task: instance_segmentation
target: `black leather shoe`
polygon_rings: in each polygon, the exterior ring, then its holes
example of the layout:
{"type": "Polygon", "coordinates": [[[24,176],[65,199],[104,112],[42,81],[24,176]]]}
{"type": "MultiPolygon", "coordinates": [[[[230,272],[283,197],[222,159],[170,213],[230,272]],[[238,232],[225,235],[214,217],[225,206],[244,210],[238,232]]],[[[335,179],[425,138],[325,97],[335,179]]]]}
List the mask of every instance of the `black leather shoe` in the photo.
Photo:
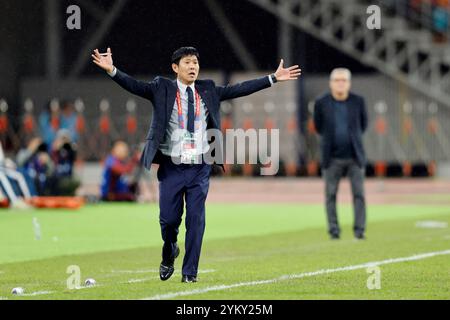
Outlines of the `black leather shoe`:
{"type": "Polygon", "coordinates": [[[189,276],[183,275],[182,278],[181,282],[184,283],[196,283],[197,281],[197,277],[195,276],[189,276]]]}
{"type": "Polygon", "coordinates": [[[364,234],[355,234],[355,239],[358,240],[366,240],[366,238],[364,234]]]}
{"type": "Polygon", "coordinates": [[[338,234],[331,234],[330,237],[331,240],[339,240],[340,239],[340,235],[338,234]]]}
{"type": "Polygon", "coordinates": [[[174,262],[175,260],[178,256],[180,252],[178,245],[176,245],[175,250],[175,252],[173,258],[167,261],[162,260],[164,261],[161,262],[159,270],[160,274],[160,278],[163,282],[167,280],[171,277],[174,272],[174,262]]]}

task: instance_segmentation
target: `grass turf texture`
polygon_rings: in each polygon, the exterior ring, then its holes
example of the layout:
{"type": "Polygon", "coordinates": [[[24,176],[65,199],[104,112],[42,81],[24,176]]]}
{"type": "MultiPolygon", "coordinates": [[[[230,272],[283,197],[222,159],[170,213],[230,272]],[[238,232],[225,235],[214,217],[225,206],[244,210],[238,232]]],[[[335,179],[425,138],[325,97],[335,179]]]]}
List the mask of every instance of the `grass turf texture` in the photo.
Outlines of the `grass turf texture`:
{"type": "MultiPolygon", "coordinates": [[[[176,263],[176,273],[168,282],[161,282],[158,275],[161,247],[157,205],[106,205],[88,206],[79,211],[56,211],[48,210],[13,212],[0,211],[0,297],[10,299],[139,299],[167,293],[252,281],[276,278],[280,276],[353,265],[392,258],[406,257],[416,254],[450,249],[450,229],[424,229],[415,227],[415,222],[423,220],[436,220],[450,223],[450,206],[425,206],[373,205],[369,207],[368,241],[354,241],[351,230],[352,220],[351,206],[339,206],[339,213],[343,232],[341,241],[329,241],[325,229],[325,216],[322,205],[268,204],[214,204],[207,205],[207,226],[200,265],[199,284],[182,284],[180,273],[183,251],[176,263]],[[69,291],[66,286],[67,275],[66,270],[69,265],[78,265],[81,269],[81,279],[92,278],[97,279],[98,287],[69,291]],[[11,295],[11,288],[24,287],[27,293],[50,291],[54,293],[42,295],[16,297],[11,295]],[[42,228],[42,240],[34,240],[32,218],[36,216],[42,228]]],[[[417,261],[404,262],[381,266],[382,277],[380,290],[368,290],[366,284],[368,276],[365,269],[340,272],[253,286],[249,286],[178,297],[182,299],[450,299],[450,254],[417,261]]],[[[184,239],[184,228],[180,232],[180,245],[184,239]]]]}

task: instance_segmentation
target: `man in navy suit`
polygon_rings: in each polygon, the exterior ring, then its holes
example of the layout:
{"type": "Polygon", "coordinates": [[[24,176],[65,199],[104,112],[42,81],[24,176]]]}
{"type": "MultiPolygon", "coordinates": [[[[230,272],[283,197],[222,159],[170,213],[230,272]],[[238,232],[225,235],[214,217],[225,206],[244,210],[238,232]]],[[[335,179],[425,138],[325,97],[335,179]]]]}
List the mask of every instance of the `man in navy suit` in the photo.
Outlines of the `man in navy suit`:
{"type": "Polygon", "coordinates": [[[174,271],[174,262],[180,251],[177,244],[178,230],[182,220],[184,201],[186,202],[186,230],[185,253],[182,271],[182,282],[196,282],[202,242],[205,226],[205,203],[209,187],[211,164],[205,161],[204,157],[210,146],[205,132],[209,129],[220,130],[220,102],[248,95],[269,87],[275,83],[296,79],[302,74],[298,66],[284,68],[282,59],[276,73],[234,85],[218,86],[211,80],[197,80],[200,68],[198,51],[192,47],[181,47],[172,54],[172,69],[177,76],[176,81],[157,76],[153,81],[145,82],[134,79],[114,66],[110,47],[102,54],[96,49],[92,56],[93,62],[108,73],[114,81],[128,91],[151,101],[154,108],[152,123],[146,139],[146,144],[141,159],[141,164],[149,170],[152,163],[159,163],[159,168],[157,173],[160,191],[160,222],[162,237],[164,242],[160,267],[160,277],[163,281],[169,279],[174,271]]]}
{"type": "Polygon", "coordinates": [[[354,226],[353,230],[355,238],[360,240],[365,238],[366,220],[366,210],[364,189],[365,155],[363,143],[363,133],[367,130],[368,120],[365,102],[363,98],[350,92],[351,84],[351,71],[344,68],[338,68],[332,71],[330,78],[330,86],[331,92],[318,99],[315,104],[314,121],[317,132],[321,135],[322,161],[323,174],[325,178],[326,207],[328,222],[328,229],[331,239],[340,239],[340,229],[337,217],[336,200],[340,179],[345,176],[349,176],[353,195],[354,217],[354,226]]]}

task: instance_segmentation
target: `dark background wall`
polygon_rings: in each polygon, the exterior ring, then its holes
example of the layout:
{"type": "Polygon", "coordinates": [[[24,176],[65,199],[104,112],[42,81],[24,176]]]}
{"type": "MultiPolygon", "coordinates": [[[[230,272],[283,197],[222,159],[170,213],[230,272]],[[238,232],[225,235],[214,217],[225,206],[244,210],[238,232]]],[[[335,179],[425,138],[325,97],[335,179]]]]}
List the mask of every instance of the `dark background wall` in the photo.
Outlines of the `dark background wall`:
{"type": "MultiPolygon", "coordinates": [[[[170,74],[170,55],[178,46],[189,45],[197,46],[201,54],[201,67],[209,70],[238,71],[244,69],[221,31],[211,16],[203,1],[199,0],[187,1],[176,0],[154,1],[129,0],[118,18],[102,40],[99,47],[103,49],[107,46],[112,47],[116,64],[131,74],[170,74]]],[[[45,24],[46,20],[45,0],[1,0],[0,5],[2,16],[0,23],[0,96],[8,98],[12,103],[17,102],[19,81],[24,77],[45,76],[46,52],[45,24]]],[[[279,59],[277,43],[278,21],[271,15],[246,1],[239,0],[217,1],[238,32],[246,46],[254,57],[257,67],[263,70],[271,70],[275,68],[279,59]]],[[[100,25],[77,0],[60,0],[60,31],[62,41],[61,68],[63,75],[68,72],[88,39],[100,25]],[[66,9],[71,4],[80,5],[82,12],[82,30],[69,31],[65,25],[67,16],[66,9]]],[[[326,73],[338,65],[346,65],[356,72],[367,72],[372,70],[364,66],[305,34],[295,30],[293,40],[294,60],[301,62],[306,77],[309,73],[326,73]]],[[[100,74],[96,67],[88,63],[82,71],[82,76],[92,76],[100,74]]],[[[115,1],[97,0],[88,0],[107,11],[112,7],[115,1]]],[[[82,54],[90,55],[90,51],[82,54]]]]}

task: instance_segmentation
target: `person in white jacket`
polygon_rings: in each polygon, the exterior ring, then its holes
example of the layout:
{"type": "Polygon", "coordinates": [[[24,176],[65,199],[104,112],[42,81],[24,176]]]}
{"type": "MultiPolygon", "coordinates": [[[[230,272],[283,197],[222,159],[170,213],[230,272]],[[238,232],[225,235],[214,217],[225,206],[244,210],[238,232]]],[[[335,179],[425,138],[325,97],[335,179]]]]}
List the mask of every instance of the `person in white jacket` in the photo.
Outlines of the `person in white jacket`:
{"type": "Polygon", "coordinates": [[[12,160],[5,158],[4,151],[0,142],[0,179],[1,191],[3,195],[7,197],[10,202],[12,208],[22,209],[23,208],[28,208],[29,206],[25,201],[30,199],[31,195],[25,179],[21,173],[16,170],[16,166],[12,160]],[[16,182],[19,190],[20,190],[20,194],[16,194],[12,185],[11,182],[12,181],[16,182]]]}

